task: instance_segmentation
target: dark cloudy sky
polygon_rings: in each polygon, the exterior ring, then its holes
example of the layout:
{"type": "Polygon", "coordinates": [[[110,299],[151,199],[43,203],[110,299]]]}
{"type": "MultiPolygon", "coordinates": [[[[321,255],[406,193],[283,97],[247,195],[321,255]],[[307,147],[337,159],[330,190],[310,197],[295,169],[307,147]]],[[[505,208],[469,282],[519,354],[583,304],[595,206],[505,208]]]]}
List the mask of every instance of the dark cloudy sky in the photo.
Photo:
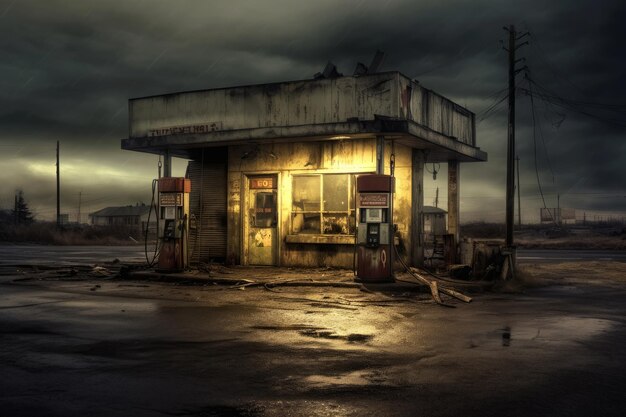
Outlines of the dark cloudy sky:
{"type": "MultiPolygon", "coordinates": [[[[537,167],[548,206],[556,206],[556,194],[561,193],[561,207],[626,214],[626,29],[626,3],[621,0],[490,1],[394,0],[363,1],[225,0],[0,0],[0,207],[11,208],[15,191],[20,187],[39,218],[53,218],[55,211],[55,145],[61,140],[62,210],[75,219],[81,190],[83,214],[110,205],[149,201],[150,179],[156,176],[156,156],[120,150],[120,139],[127,136],[127,98],[179,91],[310,78],[331,59],[344,74],[351,74],[358,60],[368,64],[377,48],[387,52],[382,70],[397,70],[479,114],[503,96],[507,81],[507,58],[500,42],[508,36],[501,26],[512,24],[521,32],[530,31],[529,44],[519,50],[535,81],[555,96],[570,99],[566,108],[535,98],[536,122],[544,136],[537,135],[537,167]]],[[[503,219],[506,139],[506,100],[477,125],[478,146],[489,153],[489,163],[462,164],[462,219],[503,219]]],[[[535,173],[532,120],[529,97],[520,90],[517,133],[524,220],[536,220],[541,202],[535,173]]],[[[431,205],[437,186],[443,188],[440,203],[445,205],[445,165],[435,182],[427,175],[425,203],[431,205]]],[[[175,164],[175,174],[184,174],[184,161],[175,164]]],[[[520,73],[520,88],[528,88],[520,73]]]]}

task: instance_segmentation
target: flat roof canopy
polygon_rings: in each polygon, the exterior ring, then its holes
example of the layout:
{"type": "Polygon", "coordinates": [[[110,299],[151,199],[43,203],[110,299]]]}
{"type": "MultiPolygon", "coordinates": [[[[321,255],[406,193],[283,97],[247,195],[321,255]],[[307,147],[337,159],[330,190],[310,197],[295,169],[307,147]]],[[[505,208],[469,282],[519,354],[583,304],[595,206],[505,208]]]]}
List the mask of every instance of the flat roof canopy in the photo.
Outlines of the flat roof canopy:
{"type": "Polygon", "coordinates": [[[371,75],[300,81],[179,93],[129,100],[129,138],[122,140],[122,149],[161,154],[169,150],[170,155],[190,158],[197,148],[233,145],[307,141],[346,140],[383,136],[410,147],[429,150],[429,161],[459,160],[464,162],[485,161],[488,155],[475,146],[475,126],[473,113],[396,72],[371,75]]]}

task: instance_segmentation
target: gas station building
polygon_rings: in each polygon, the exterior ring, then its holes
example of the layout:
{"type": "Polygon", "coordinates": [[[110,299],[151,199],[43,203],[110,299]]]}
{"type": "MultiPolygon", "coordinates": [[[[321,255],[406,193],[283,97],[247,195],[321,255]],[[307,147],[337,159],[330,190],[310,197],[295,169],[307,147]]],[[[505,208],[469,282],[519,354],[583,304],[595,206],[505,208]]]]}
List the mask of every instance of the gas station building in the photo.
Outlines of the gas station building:
{"type": "Polygon", "coordinates": [[[187,242],[190,264],[218,259],[230,264],[353,268],[358,223],[364,222],[359,215],[356,178],[365,174],[385,174],[394,176],[395,190],[391,199],[391,238],[403,259],[416,267],[422,264],[424,255],[423,204],[424,163],[448,163],[448,231],[459,245],[459,210],[460,162],[486,161],[487,155],[476,146],[475,114],[397,72],[357,75],[166,94],[129,100],[129,137],[122,140],[122,149],[163,155],[165,163],[164,176],[170,176],[171,157],[189,159],[186,176],[192,181],[189,197],[187,242]]]}

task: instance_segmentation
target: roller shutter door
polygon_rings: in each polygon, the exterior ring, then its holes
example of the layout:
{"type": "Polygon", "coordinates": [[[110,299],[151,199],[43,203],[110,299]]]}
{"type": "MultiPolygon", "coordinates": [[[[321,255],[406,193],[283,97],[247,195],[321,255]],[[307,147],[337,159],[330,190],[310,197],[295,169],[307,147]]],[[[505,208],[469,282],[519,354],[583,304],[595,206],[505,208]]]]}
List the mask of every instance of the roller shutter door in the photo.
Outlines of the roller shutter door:
{"type": "Polygon", "coordinates": [[[223,260],[226,255],[227,229],[227,168],[225,152],[214,152],[208,149],[206,154],[212,153],[212,160],[193,160],[188,163],[187,172],[187,177],[191,179],[192,183],[190,198],[190,209],[191,219],[195,219],[195,228],[191,225],[189,236],[190,262],[193,266],[199,263],[207,263],[213,260],[223,260]],[[216,153],[223,155],[219,158],[215,158],[216,153]]]}

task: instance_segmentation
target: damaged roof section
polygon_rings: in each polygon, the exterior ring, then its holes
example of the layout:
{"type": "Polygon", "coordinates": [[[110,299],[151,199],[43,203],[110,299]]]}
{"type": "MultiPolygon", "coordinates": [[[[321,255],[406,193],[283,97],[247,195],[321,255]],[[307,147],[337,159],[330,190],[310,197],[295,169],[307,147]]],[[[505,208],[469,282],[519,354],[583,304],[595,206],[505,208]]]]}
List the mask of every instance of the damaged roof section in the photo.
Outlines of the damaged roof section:
{"type": "Polygon", "coordinates": [[[381,135],[412,147],[429,150],[429,160],[483,161],[487,159],[487,154],[476,147],[474,114],[463,107],[428,89],[398,72],[380,73],[236,87],[187,92],[133,99],[129,101],[130,136],[122,141],[122,149],[159,153],[169,150],[171,154],[186,157],[188,149],[255,142],[283,142],[288,141],[353,139],[381,135]]]}

